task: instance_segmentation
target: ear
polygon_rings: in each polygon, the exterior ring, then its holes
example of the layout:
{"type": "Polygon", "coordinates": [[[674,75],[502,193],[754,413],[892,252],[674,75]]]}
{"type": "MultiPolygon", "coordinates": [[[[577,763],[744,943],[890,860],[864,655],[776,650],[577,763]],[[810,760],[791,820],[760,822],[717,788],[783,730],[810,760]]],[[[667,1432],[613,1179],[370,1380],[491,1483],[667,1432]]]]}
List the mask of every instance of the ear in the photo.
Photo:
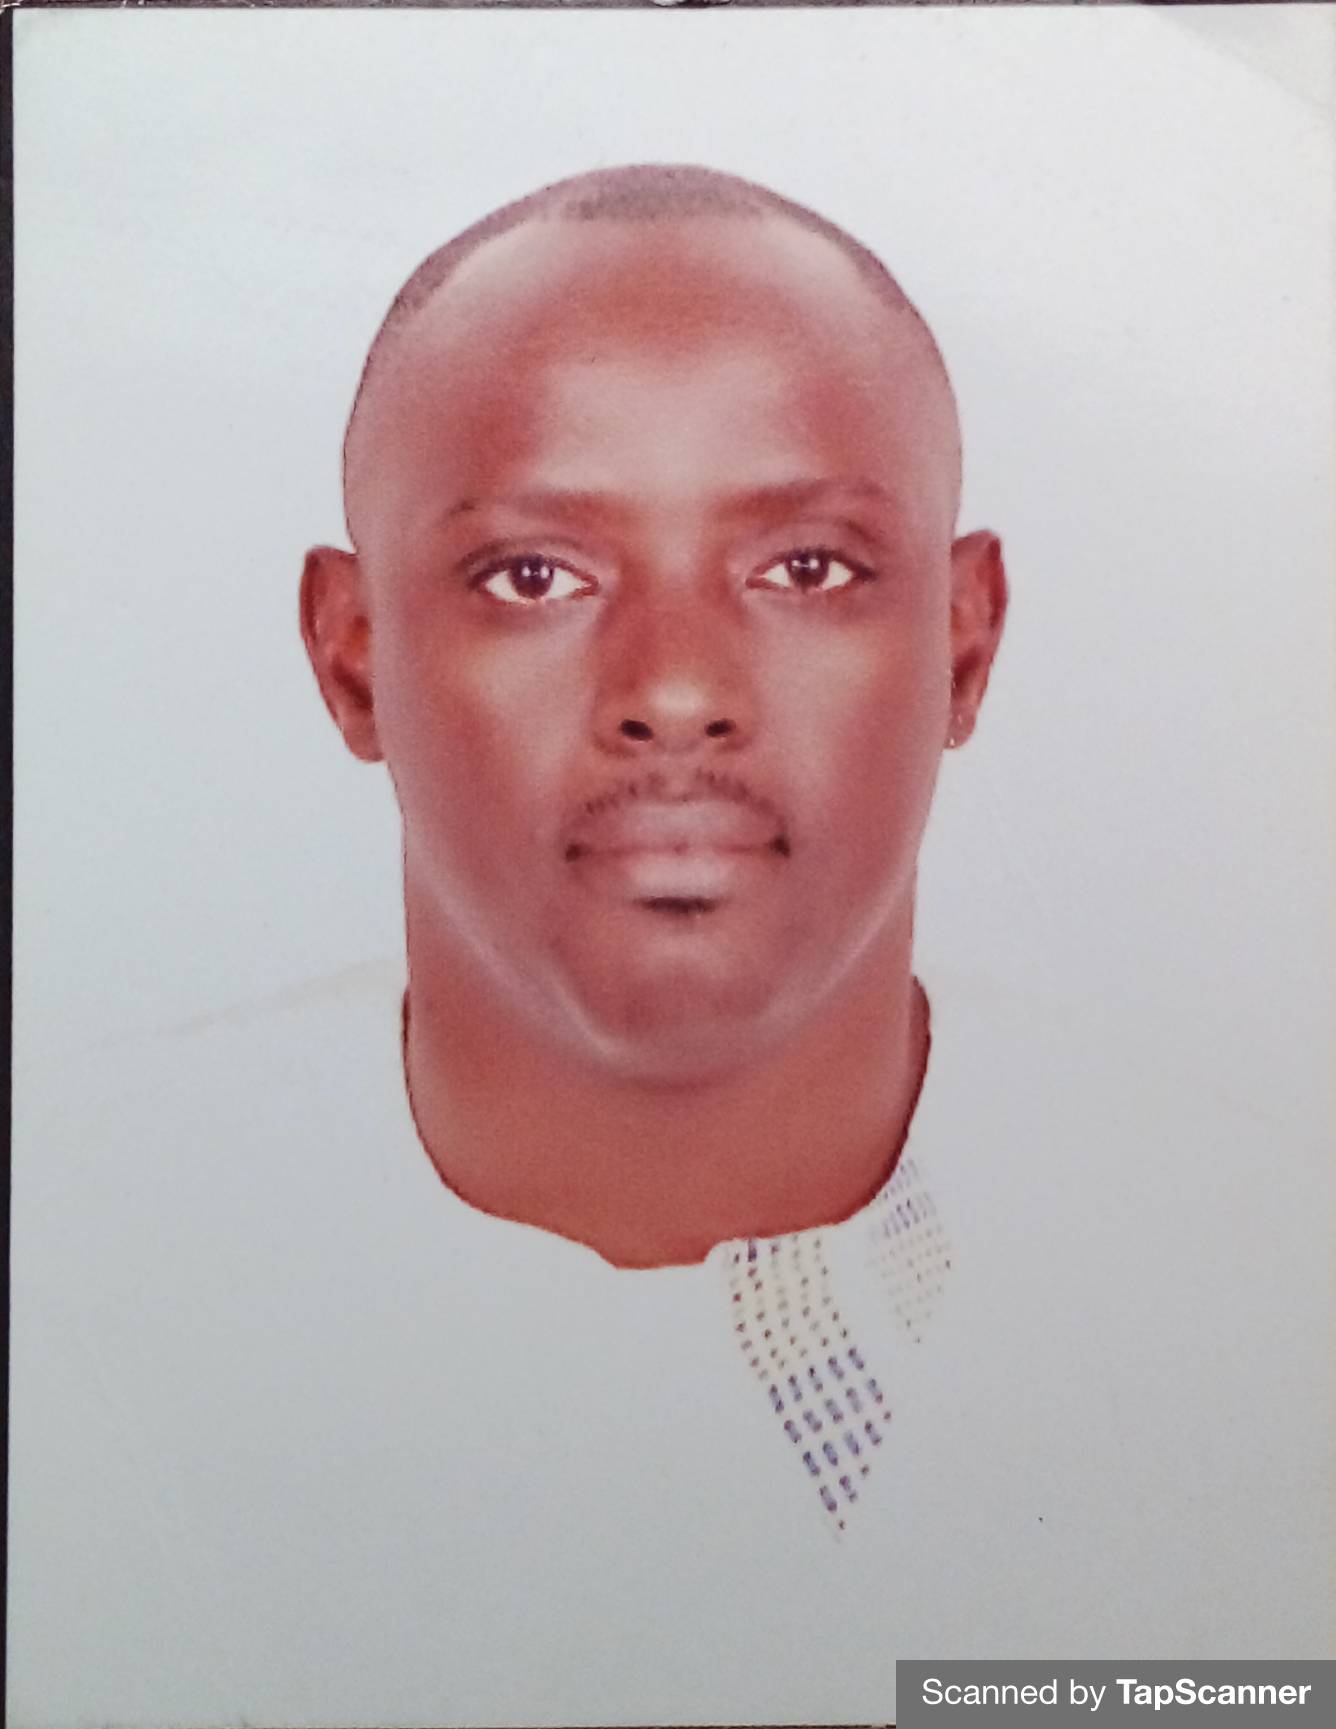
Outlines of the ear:
{"type": "Polygon", "coordinates": [[[951,644],[952,700],[948,747],[963,744],[973,732],[1003,628],[1008,602],[1008,591],[1000,540],[989,531],[977,531],[956,540],[951,549],[952,585],[950,623],[951,644]]]}
{"type": "Polygon", "coordinates": [[[326,705],[351,752],[363,762],[383,759],[376,727],[370,665],[371,626],[364,578],[355,554],[319,546],[307,553],[300,583],[300,623],[303,640],[326,705]]]}

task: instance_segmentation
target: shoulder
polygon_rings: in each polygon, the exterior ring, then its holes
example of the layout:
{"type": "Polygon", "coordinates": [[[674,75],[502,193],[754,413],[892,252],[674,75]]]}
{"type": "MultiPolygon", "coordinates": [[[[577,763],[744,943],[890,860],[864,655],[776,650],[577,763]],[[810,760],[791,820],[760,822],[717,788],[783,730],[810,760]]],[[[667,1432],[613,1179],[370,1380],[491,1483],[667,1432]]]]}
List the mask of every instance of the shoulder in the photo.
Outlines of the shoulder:
{"type": "Polygon", "coordinates": [[[1208,1047],[1187,1058],[1147,1036],[1144,1026],[1104,1004],[1065,1005],[979,981],[939,983],[934,1002],[933,1088],[926,1089],[921,1161],[958,1249],[959,1282],[976,1290],[972,1313],[990,1313],[1002,1354],[1066,1365],[1077,1385],[1159,1400],[1162,1412],[1184,1406],[1193,1426],[1208,1415],[1238,1428],[1239,1386],[1250,1387],[1251,1428],[1261,1435],[1265,1400],[1293,1411],[1292,1435],[1327,1376],[1321,1358],[1329,1297],[1329,1173],[1323,1147],[1327,1126],[1286,1109],[1286,1100],[1250,1097],[1246,1076],[1226,1072],[1208,1047]]]}
{"type": "Polygon", "coordinates": [[[1162,1034],[1163,1021],[1135,1002],[1069,1001],[985,977],[929,972],[925,981],[933,1007],[933,1042],[923,1124],[942,1183],[987,1196],[1004,1211],[1054,1210],[1084,1196],[1087,1210],[1122,1225],[1153,1223],[1147,1197],[1156,1196],[1159,1212],[1242,1202],[1257,1206],[1302,1204],[1321,1188],[1324,1162],[1320,1151],[1331,1125],[1293,1096],[1261,1087],[1205,1026],[1169,1041],[1162,1034]]]}
{"type": "Polygon", "coordinates": [[[934,1007],[935,1092],[925,1091],[922,1156],[956,1251],[935,1395],[943,1411],[972,1414],[947,1430],[989,1437],[978,1453],[963,1442],[957,1477],[979,1483],[981,1500],[1032,1507],[1025,1529],[1037,1544],[1078,1543],[1081,1580],[1125,1575],[1131,1597],[1218,1647],[1236,1634],[1281,1652],[1315,1633],[1327,1527],[1316,1489],[1326,1471],[1329,1181],[1322,1146],[1327,1126],[1293,1099],[1255,1096],[1250,1075],[1232,1070],[1205,1035],[1176,1047],[1147,1033],[1147,1022],[1105,1003],[1055,1004],[1020,989],[927,976],[934,1007]],[[1285,1554],[1291,1577],[1259,1611],[1255,1593],[1236,1588],[1238,1555],[1285,1554]],[[1192,1606],[1175,1598],[1174,1583],[1195,1569],[1207,1582],[1192,1606]]]}
{"type": "Polygon", "coordinates": [[[15,1076],[13,1181],[15,1280],[57,1284],[64,1270],[68,1290],[89,1291],[92,1267],[99,1267],[112,1289],[123,1288],[134,1264],[162,1269],[170,1262],[187,1281],[207,1262],[252,1257],[303,1217],[312,1231],[332,1227],[340,1207],[372,1191],[395,1162],[402,1166],[411,1129],[398,1061],[400,974],[388,963],[375,963],[311,981],[288,992],[18,1069],[15,1076]]]}

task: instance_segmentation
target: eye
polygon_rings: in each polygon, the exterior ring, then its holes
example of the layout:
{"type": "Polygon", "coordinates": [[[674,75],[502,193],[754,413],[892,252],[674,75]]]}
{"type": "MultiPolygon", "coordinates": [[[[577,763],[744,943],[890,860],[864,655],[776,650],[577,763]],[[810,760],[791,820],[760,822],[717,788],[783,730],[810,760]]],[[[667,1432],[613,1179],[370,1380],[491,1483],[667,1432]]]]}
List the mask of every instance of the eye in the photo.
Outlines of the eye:
{"type": "Polygon", "coordinates": [[[822,549],[805,549],[787,555],[750,579],[748,586],[780,591],[807,593],[828,593],[871,579],[871,571],[822,549]]]}
{"type": "Polygon", "coordinates": [[[563,565],[539,556],[520,556],[491,567],[477,579],[476,586],[498,601],[512,605],[531,605],[595,593],[595,584],[563,565]]]}

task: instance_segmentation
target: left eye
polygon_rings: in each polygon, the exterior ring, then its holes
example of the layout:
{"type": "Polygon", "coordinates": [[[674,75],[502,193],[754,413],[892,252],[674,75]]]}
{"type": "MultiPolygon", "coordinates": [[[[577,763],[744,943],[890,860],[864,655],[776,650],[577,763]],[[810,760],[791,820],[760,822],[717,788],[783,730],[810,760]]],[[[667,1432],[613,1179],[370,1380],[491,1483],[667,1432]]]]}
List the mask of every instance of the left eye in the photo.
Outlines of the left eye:
{"type": "Polygon", "coordinates": [[[593,585],[570,569],[547,559],[535,556],[516,558],[492,569],[479,580],[478,586],[493,598],[511,605],[530,605],[558,600],[593,592],[593,585]]]}
{"type": "Polygon", "coordinates": [[[804,593],[819,592],[825,593],[848,587],[867,578],[869,573],[863,569],[822,550],[814,549],[790,554],[751,578],[749,586],[804,593]]]}

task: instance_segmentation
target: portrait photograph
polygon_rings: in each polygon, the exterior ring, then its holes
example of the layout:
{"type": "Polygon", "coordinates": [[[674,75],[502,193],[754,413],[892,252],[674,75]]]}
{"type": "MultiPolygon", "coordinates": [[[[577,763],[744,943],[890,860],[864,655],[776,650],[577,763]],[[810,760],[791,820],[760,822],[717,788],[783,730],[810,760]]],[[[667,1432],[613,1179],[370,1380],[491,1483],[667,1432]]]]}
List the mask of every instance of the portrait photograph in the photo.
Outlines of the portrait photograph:
{"type": "Polygon", "coordinates": [[[1333,769],[1336,723],[1333,14],[1308,5],[38,11],[14,19],[14,929],[7,1711],[14,1729],[462,1729],[466,1725],[893,1724],[897,1660],[1323,1658],[1333,1647],[1333,769]]]}

